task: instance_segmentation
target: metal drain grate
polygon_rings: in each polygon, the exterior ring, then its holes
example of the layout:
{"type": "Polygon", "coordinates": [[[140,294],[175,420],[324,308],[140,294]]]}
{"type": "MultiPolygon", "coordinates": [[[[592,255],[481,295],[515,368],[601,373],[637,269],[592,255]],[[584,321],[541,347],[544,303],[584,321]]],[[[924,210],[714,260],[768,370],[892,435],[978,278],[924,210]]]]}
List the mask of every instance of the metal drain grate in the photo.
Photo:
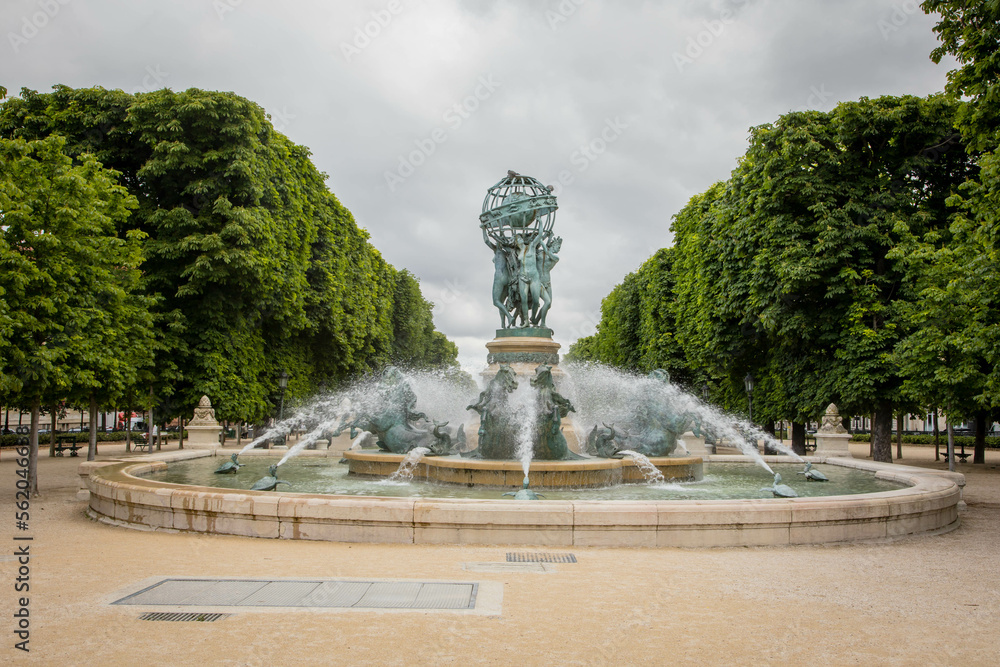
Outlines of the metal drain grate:
{"type": "Polygon", "coordinates": [[[408,609],[475,609],[479,583],[469,582],[436,582],[377,580],[367,581],[342,580],[165,579],[112,603],[118,605],[211,607],[250,607],[408,609]]]}
{"type": "Polygon", "coordinates": [[[181,613],[159,612],[148,612],[139,616],[139,620],[154,621],[183,621],[206,622],[213,622],[231,616],[231,614],[221,613],[181,613]]]}
{"type": "Polygon", "coordinates": [[[574,554],[562,553],[529,553],[507,552],[506,557],[506,562],[527,562],[550,563],[576,563],[577,560],[574,554]]]}

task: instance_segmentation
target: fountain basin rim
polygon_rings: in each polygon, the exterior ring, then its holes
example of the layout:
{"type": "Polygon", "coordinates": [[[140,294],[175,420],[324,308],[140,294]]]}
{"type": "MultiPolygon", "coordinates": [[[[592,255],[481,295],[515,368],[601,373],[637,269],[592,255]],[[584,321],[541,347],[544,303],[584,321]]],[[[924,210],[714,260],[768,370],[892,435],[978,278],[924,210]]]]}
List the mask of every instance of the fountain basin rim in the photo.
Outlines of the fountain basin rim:
{"type": "Polygon", "coordinates": [[[516,544],[553,546],[702,547],[833,543],[890,539],[904,535],[944,532],[957,527],[963,475],[902,466],[836,458],[805,457],[814,462],[864,469],[912,485],[898,490],[856,495],[778,499],[651,501],[617,500],[532,501],[370,497],[232,490],[164,483],[135,476],[163,466],[164,455],[88,468],[87,486],[90,492],[89,516],[105,522],[134,528],[261,537],[356,542],[448,544],[516,544]]]}
{"type": "MultiPolygon", "coordinates": [[[[532,460],[528,473],[532,488],[539,491],[551,488],[584,488],[601,487],[624,482],[643,482],[646,478],[632,459],[587,458],[580,460],[532,460]]],[[[522,462],[513,460],[475,459],[453,456],[423,456],[414,467],[413,475],[416,479],[454,485],[504,489],[520,489],[524,478],[522,462]]],[[[354,450],[343,453],[351,475],[375,478],[387,478],[395,472],[405,456],[386,452],[366,452],[354,450]]],[[[691,481],[703,478],[702,457],[652,457],[650,461],[669,481],[691,481]]]]}

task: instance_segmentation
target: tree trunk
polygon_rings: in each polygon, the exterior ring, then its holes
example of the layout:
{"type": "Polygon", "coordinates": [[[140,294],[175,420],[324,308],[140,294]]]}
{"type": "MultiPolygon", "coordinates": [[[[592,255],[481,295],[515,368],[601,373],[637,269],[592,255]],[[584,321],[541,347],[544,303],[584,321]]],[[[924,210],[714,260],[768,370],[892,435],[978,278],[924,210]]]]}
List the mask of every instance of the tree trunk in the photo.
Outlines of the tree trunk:
{"type": "Polygon", "coordinates": [[[806,428],[805,423],[792,421],[792,425],[791,434],[792,448],[795,453],[799,455],[806,455],[805,442],[806,428]]]}
{"type": "Polygon", "coordinates": [[[38,480],[38,430],[40,411],[40,398],[37,397],[32,400],[29,436],[29,451],[28,476],[29,494],[33,497],[40,496],[38,480]]]}
{"type": "Polygon", "coordinates": [[[937,409],[935,406],[933,416],[933,426],[935,450],[935,461],[940,460],[940,434],[937,409]]]}
{"type": "Polygon", "coordinates": [[[891,403],[887,401],[882,401],[877,403],[872,419],[871,440],[873,460],[879,462],[892,462],[891,449],[891,431],[893,412],[891,403]]]}
{"type": "Polygon", "coordinates": [[[183,451],[184,445],[184,418],[180,416],[179,421],[179,449],[183,451]]]}
{"type": "Polygon", "coordinates": [[[902,434],[904,423],[904,414],[901,412],[897,414],[896,421],[896,426],[897,460],[902,458],[902,434]]]}
{"type": "Polygon", "coordinates": [[[126,404],[125,411],[124,426],[126,434],[125,447],[125,453],[131,453],[132,435],[131,421],[132,415],[131,406],[130,402],[126,404]]]}
{"type": "Polygon", "coordinates": [[[975,446],[973,464],[985,464],[985,440],[986,434],[988,413],[984,411],[980,411],[975,414],[975,446]]]}
{"type": "Polygon", "coordinates": [[[89,439],[87,460],[92,461],[95,459],[97,447],[97,412],[98,408],[96,396],[92,393],[90,396],[89,415],[89,439]]]}
{"type": "Polygon", "coordinates": [[[52,406],[49,449],[49,455],[51,459],[55,454],[56,431],[58,412],[58,406],[52,406]]]}
{"type": "Polygon", "coordinates": [[[220,446],[225,447],[228,423],[227,421],[222,421],[222,428],[220,446]]]}
{"type": "MultiPolygon", "coordinates": [[[[775,430],[773,421],[767,421],[760,425],[763,431],[769,435],[774,436],[775,430]]],[[[776,455],[780,452],[768,443],[769,442],[766,438],[764,441],[764,454],[776,455]]]]}
{"type": "Polygon", "coordinates": [[[241,449],[242,445],[241,446],[242,438],[242,421],[237,421],[236,427],[237,429],[236,434],[237,444],[237,448],[241,449]]]}
{"type": "Polygon", "coordinates": [[[949,414],[949,420],[947,426],[947,458],[949,467],[949,471],[955,472],[954,440],[953,426],[949,414]]]}
{"type": "MultiPolygon", "coordinates": [[[[147,431],[148,452],[152,452],[153,443],[154,443],[153,427],[154,410],[151,404],[148,412],[147,431]]],[[[151,388],[150,393],[150,399],[152,403],[153,394],[151,388]]]]}

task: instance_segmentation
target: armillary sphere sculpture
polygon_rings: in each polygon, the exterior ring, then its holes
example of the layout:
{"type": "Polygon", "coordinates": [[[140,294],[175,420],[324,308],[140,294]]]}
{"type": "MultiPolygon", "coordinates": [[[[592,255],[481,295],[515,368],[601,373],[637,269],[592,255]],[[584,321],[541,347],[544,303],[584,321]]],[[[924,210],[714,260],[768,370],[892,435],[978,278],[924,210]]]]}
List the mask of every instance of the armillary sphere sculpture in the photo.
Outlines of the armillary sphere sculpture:
{"type": "Polygon", "coordinates": [[[494,305],[499,311],[502,329],[518,327],[545,327],[546,317],[552,302],[551,270],[559,260],[558,254],[561,249],[562,239],[554,236],[552,230],[558,205],[550,187],[531,177],[508,171],[508,175],[488,190],[483,205],[480,221],[484,242],[494,253],[495,271],[492,296],[494,305]]]}

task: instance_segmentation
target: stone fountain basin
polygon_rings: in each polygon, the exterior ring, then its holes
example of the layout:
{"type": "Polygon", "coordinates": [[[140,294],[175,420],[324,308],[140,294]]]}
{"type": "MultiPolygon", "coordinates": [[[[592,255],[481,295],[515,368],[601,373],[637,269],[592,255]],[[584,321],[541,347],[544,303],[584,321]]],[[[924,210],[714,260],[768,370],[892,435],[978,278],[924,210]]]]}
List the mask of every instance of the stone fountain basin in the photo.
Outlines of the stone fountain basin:
{"type": "MultiPolygon", "coordinates": [[[[184,452],[175,457],[160,453],[129,461],[80,465],[89,493],[89,516],[111,524],[144,529],[275,538],[380,543],[651,547],[714,547],[832,543],[888,539],[912,534],[943,532],[958,527],[964,475],[842,458],[806,457],[810,462],[868,470],[876,476],[909,485],[904,489],[859,495],[770,499],[681,501],[535,501],[360,497],[280,492],[232,491],[148,480],[141,476],[165,467],[170,459],[214,455],[214,451],[184,452]]],[[[745,456],[713,456],[707,461],[749,461],[745,456]]],[[[787,457],[764,457],[770,462],[788,462],[787,457]]],[[[220,449],[219,455],[226,458],[231,452],[220,449]]]]}
{"type": "MultiPolygon", "coordinates": [[[[538,491],[548,488],[581,488],[609,486],[613,484],[645,481],[642,473],[631,459],[587,459],[570,461],[532,461],[530,467],[531,489],[538,491]]],[[[499,488],[521,488],[524,476],[522,465],[519,461],[481,460],[465,458],[424,456],[414,470],[414,477],[442,483],[499,488]]],[[[405,456],[380,452],[349,451],[344,453],[351,474],[374,477],[390,477],[398,468],[405,456]]],[[[700,480],[703,476],[702,457],[652,457],[649,461],[662,472],[667,481],[683,481],[700,480]]]]}

